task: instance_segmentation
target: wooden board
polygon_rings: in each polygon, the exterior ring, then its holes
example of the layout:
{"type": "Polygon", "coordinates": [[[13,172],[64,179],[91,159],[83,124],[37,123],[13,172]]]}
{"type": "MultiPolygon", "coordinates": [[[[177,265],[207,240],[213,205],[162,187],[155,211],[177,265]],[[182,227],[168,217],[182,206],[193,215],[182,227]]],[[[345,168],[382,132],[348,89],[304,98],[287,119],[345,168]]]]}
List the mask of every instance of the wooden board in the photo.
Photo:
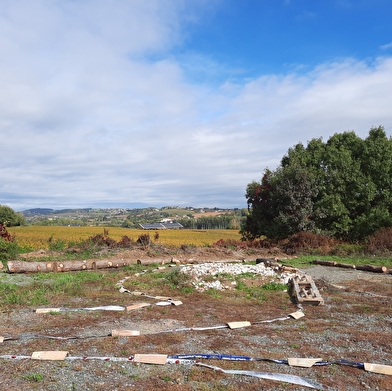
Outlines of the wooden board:
{"type": "Polygon", "coordinates": [[[112,333],[111,333],[113,337],[118,337],[127,336],[125,337],[132,336],[138,336],[140,335],[140,331],[136,330],[112,330],[112,333]]]}
{"type": "Polygon", "coordinates": [[[60,312],[61,309],[59,308],[44,308],[40,309],[36,309],[35,312],[41,314],[55,312],[60,312]]]}
{"type": "Polygon", "coordinates": [[[291,366],[304,367],[308,368],[312,367],[315,363],[320,361],[323,359],[319,358],[288,358],[288,364],[291,366]]]}
{"type": "Polygon", "coordinates": [[[297,311],[288,315],[290,316],[295,319],[296,319],[296,320],[301,318],[305,316],[305,314],[301,311],[297,311]]]}
{"type": "Polygon", "coordinates": [[[229,322],[228,325],[230,329],[233,329],[247,327],[251,326],[251,323],[248,321],[237,321],[235,322],[229,322]]]}
{"type": "Polygon", "coordinates": [[[178,300],[171,300],[170,303],[175,306],[178,306],[183,304],[182,301],[178,300]]]}
{"type": "Polygon", "coordinates": [[[163,365],[166,364],[167,360],[167,355],[157,354],[135,354],[134,359],[135,362],[151,364],[163,365]]]}
{"type": "Polygon", "coordinates": [[[379,373],[380,374],[392,375],[392,366],[388,365],[377,364],[369,363],[364,363],[364,369],[369,372],[379,373]]]}
{"type": "Polygon", "coordinates": [[[126,307],[126,310],[129,311],[145,307],[152,305],[149,303],[137,303],[126,307]]]}
{"type": "Polygon", "coordinates": [[[31,359],[38,360],[65,360],[66,357],[68,353],[68,351],[36,351],[38,352],[33,352],[31,359]]]}

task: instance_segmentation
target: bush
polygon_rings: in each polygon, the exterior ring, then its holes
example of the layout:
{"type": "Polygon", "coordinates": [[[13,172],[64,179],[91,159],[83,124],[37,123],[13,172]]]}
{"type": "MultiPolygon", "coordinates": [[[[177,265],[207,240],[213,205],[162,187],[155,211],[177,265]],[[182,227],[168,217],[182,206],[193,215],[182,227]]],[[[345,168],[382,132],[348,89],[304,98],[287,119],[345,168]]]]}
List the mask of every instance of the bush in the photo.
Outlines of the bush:
{"type": "Polygon", "coordinates": [[[375,233],[368,238],[365,250],[367,253],[383,255],[388,254],[392,252],[392,227],[388,227],[380,230],[375,233]]]}
{"type": "Polygon", "coordinates": [[[330,250],[336,243],[336,240],[322,235],[306,231],[302,231],[292,235],[286,240],[281,245],[282,249],[288,254],[294,254],[300,252],[315,252],[323,254],[327,254],[330,250]]]}
{"type": "Polygon", "coordinates": [[[13,241],[4,240],[1,236],[0,238],[0,262],[2,261],[6,261],[11,260],[16,258],[18,254],[18,248],[17,244],[13,241]]]}
{"type": "Polygon", "coordinates": [[[137,240],[137,243],[145,247],[151,245],[151,239],[149,235],[150,234],[141,234],[137,240]]]}

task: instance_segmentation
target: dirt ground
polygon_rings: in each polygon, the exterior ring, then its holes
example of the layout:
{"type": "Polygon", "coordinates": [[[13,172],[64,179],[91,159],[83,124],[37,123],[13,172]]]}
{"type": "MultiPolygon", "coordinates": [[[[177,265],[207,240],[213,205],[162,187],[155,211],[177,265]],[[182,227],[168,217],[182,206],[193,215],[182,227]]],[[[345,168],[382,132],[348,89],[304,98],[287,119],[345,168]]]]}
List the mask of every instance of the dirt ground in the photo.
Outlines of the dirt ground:
{"type": "MultiPolygon", "coordinates": [[[[137,354],[158,354],[171,355],[200,353],[238,355],[266,359],[286,359],[290,357],[321,358],[326,361],[345,360],[392,365],[391,333],[392,329],[392,275],[386,275],[320,266],[302,268],[301,272],[312,275],[325,302],[323,306],[303,305],[305,316],[297,320],[285,317],[299,309],[286,291],[266,291],[264,301],[249,299],[244,292],[235,289],[217,293],[182,293],[164,285],[152,287],[148,294],[168,296],[182,301],[182,305],[160,306],[154,305],[132,311],[83,311],[37,314],[34,306],[27,308],[15,305],[1,313],[0,335],[6,338],[1,345],[1,356],[14,355],[18,357],[0,359],[1,368],[0,389],[73,391],[78,390],[179,390],[183,391],[208,390],[306,390],[310,388],[280,381],[266,380],[248,376],[234,375],[195,365],[168,364],[164,365],[139,364],[132,361],[119,361],[95,359],[54,361],[44,361],[17,358],[31,355],[34,351],[67,351],[70,357],[128,357],[137,354]],[[206,330],[178,330],[187,327],[199,328],[223,325],[237,321],[249,321],[251,326],[237,329],[221,328],[206,330]],[[139,336],[112,338],[111,331],[121,329],[141,331],[139,336]],[[46,336],[62,337],[71,339],[51,339],[46,336]],[[260,322],[274,319],[281,319],[268,323],[260,322]]],[[[226,369],[289,374],[303,377],[320,384],[327,390],[392,390],[392,376],[367,372],[362,369],[337,364],[304,368],[264,361],[234,361],[201,359],[200,362],[226,369]]],[[[61,297],[53,297],[47,307],[79,308],[108,305],[128,306],[140,301],[140,297],[119,292],[114,283],[127,277],[125,288],[138,288],[138,278],[124,270],[102,271],[105,275],[103,280],[89,285],[89,294],[64,302],[61,297]]],[[[252,261],[261,256],[283,256],[279,254],[265,254],[233,252],[204,249],[176,255],[183,262],[194,262],[244,259],[252,261]]],[[[119,259],[136,260],[155,259],[168,262],[172,258],[169,254],[165,257],[128,251],[114,255],[119,259]]],[[[12,275],[1,273],[0,283],[30,284],[33,280],[31,275],[12,275]]],[[[262,279],[252,279],[252,284],[263,284],[262,279]]]]}

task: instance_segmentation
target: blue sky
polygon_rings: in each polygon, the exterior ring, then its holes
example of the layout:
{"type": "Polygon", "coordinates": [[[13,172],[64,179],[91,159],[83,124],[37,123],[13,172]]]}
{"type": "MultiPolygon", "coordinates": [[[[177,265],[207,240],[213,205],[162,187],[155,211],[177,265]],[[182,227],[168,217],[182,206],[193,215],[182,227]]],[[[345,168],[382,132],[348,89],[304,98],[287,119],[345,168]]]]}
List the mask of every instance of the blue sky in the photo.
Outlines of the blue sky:
{"type": "Polygon", "coordinates": [[[160,206],[169,205],[211,207],[245,207],[245,186],[253,180],[259,180],[266,167],[274,169],[290,146],[318,137],[327,139],[335,133],[353,130],[361,137],[366,137],[371,126],[383,125],[388,135],[392,134],[392,49],[391,0],[78,0],[3,0],[0,14],[0,203],[18,210],[39,207],[54,208],[160,206]]]}

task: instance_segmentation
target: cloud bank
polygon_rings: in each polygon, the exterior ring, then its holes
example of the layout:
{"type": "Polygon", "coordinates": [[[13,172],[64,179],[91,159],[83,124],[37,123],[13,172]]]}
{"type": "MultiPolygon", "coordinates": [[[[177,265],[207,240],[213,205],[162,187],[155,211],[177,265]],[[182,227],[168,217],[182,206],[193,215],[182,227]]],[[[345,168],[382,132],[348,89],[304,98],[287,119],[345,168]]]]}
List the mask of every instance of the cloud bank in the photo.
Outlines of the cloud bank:
{"type": "Polygon", "coordinates": [[[274,169],[290,146],[317,137],[327,138],[335,133],[350,130],[365,138],[371,126],[384,125],[389,135],[392,128],[392,57],[386,56],[364,61],[352,57],[321,64],[308,72],[260,75],[251,79],[228,79],[218,83],[210,82],[213,74],[222,67],[199,53],[196,66],[206,74],[206,82],[195,82],[189,70],[196,55],[178,55],[186,43],[189,26],[196,26],[206,8],[206,2],[165,1],[41,1],[16,1],[5,2],[0,12],[0,170],[0,204],[6,204],[18,210],[36,207],[60,207],[128,206],[139,203],[152,206],[175,205],[192,206],[245,207],[245,185],[260,178],[265,166],[274,169]]]}

